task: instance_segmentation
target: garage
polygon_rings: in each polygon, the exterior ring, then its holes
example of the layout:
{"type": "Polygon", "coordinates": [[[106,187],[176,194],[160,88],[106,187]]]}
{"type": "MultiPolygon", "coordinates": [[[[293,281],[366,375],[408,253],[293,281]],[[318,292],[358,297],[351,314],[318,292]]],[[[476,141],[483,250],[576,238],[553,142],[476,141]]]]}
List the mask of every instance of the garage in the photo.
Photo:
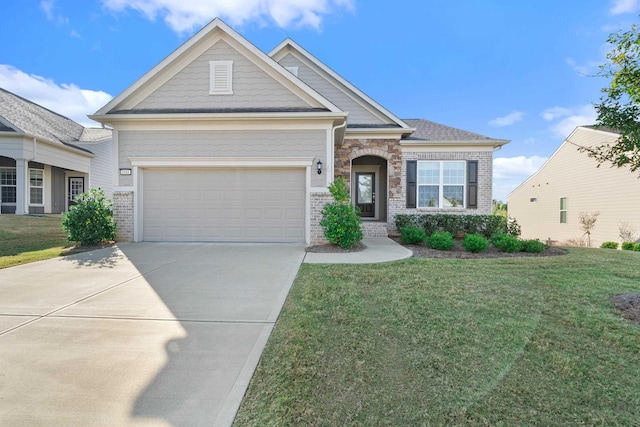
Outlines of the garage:
{"type": "Polygon", "coordinates": [[[304,168],[146,168],[142,170],[142,240],[149,241],[270,242],[305,242],[306,177],[304,168]]]}

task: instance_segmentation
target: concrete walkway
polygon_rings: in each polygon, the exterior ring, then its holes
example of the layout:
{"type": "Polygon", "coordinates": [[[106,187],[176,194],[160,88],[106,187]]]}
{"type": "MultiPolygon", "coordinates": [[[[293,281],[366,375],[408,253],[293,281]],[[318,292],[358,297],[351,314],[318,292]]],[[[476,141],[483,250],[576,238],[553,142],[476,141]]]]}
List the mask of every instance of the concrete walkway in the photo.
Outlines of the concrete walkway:
{"type": "Polygon", "coordinates": [[[396,261],[412,257],[414,253],[390,239],[385,237],[377,238],[363,238],[362,243],[367,247],[362,251],[356,252],[334,253],[317,253],[307,252],[304,261],[305,263],[318,264],[359,264],[378,263],[396,261]]]}

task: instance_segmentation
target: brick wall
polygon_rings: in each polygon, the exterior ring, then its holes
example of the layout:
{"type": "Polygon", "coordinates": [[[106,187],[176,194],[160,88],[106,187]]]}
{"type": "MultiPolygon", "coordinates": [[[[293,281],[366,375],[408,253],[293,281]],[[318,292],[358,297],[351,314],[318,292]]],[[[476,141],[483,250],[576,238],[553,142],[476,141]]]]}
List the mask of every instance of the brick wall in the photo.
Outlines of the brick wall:
{"type": "Polygon", "coordinates": [[[134,201],[133,192],[125,191],[115,191],[113,194],[113,212],[117,227],[116,232],[117,232],[116,241],[126,241],[130,242],[134,240],[134,201]]]}
{"type": "Polygon", "coordinates": [[[401,189],[399,197],[394,197],[389,199],[389,219],[388,223],[390,232],[398,232],[395,223],[395,214],[402,214],[436,213],[457,214],[477,214],[487,215],[492,213],[492,165],[493,153],[484,151],[480,152],[472,151],[466,152],[403,152],[403,162],[401,166],[401,189]],[[477,209],[461,209],[457,208],[432,210],[434,209],[406,208],[406,160],[478,160],[478,205],[477,209]]]}
{"type": "Polygon", "coordinates": [[[333,198],[328,192],[324,193],[316,192],[318,193],[311,193],[311,205],[310,220],[311,224],[310,237],[310,245],[324,244],[328,242],[325,237],[321,225],[320,227],[321,212],[325,204],[332,202],[333,198]]]}

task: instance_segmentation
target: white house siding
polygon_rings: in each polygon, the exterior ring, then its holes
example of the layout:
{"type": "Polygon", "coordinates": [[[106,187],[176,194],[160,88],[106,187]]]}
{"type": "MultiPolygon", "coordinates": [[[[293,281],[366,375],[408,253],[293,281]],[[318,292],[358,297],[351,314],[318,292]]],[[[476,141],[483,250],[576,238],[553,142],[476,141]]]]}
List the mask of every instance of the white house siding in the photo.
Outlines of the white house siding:
{"type": "Polygon", "coordinates": [[[400,214],[426,214],[430,213],[443,214],[463,214],[490,215],[492,211],[492,171],[493,151],[489,149],[482,151],[437,152],[414,152],[409,149],[402,152],[401,189],[401,197],[394,197],[389,199],[389,231],[393,231],[397,230],[395,223],[395,215],[400,214]],[[441,161],[458,160],[478,160],[478,207],[474,209],[448,208],[450,209],[406,208],[406,162],[409,160],[437,160],[441,161]]]}
{"type": "Polygon", "coordinates": [[[304,82],[344,111],[349,113],[349,123],[356,124],[394,124],[390,121],[384,121],[373,114],[331,82],[308,66],[293,55],[289,53],[278,62],[283,66],[288,67],[298,67],[298,77],[304,82]]]}
{"type": "MultiPolygon", "coordinates": [[[[637,173],[631,173],[628,168],[611,168],[607,165],[603,165],[598,168],[595,160],[578,151],[575,145],[565,141],[557,151],[541,169],[508,196],[508,205],[509,215],[515,217],[522,228],[522,237],[527,238],[549,239],[563,243],[585,239],[578,220],[580,212],[601,212],[591,235],[591,243],[595,248],[605,241],[613,241],[620,242],[619,233],[620,222],[629,222],[637,231],[636,239],[640,237],[640,181],[637,173]],[[567,223],[560,223],[560,200],[563,196],[567,198],[567,223]]],[[[578,128],[569,138],[572,143],[587,146],[610,143],[617,139],[617,135],[588,128],[578,128]]]]}
{"type": "MultiPolygon", "coordinates": [[[[255,158],[272,158],[276,157],[320,159],[327,166],[327,130],[235,130],[213,131],[198,130],[186,131],[170,130],[168,131],[122,131],[118,132],[119,150],[119,168],[131,168],[130,158],[141,157],[164,157],[255,158]]],[[[324,187],[326,176],[314,173],[311,178],[313,187],[324,187]]],[[[132,176],[120,176],[119,186],[133,186],[132,176]]]]}
{"type": "Polygon", "coordinates": [[[221,40],[203,54],[197,58],[137,105],[134,109],[189,109],[254,108],[308,108],[309,105],[224,41],[221,40]],[[233,95],[210,95],[210,70],[209,61],[228,60],[233,61],[233,95]]]}
{"type": "Polygon", "coordinates": [[[90,161],[90,169],[89,182],[85,183],[87,191],[90,188],[98,188],[104,190],[106,199],[111,199],[113,194],[112,189],[113,185],[112,142],[111,138],[100,142],[84,143],[79,143],[78,145],[92,152],[95,156],[90,161]]]}

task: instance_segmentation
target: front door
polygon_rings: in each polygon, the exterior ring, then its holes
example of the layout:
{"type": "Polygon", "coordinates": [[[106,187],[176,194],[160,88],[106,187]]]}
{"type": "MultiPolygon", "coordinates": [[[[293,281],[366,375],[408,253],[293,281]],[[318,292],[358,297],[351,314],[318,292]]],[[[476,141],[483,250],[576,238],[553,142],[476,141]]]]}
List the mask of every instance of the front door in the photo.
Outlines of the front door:
{"type": "Polygon", "coordinates": [[[356,204],[360,210],[360,217],[375,217],[375,174],[372,172],[356,172],[356,204]]]}
{"type": "Polygon", "coordinates": [[[68,199],[69,207],[76,204],[75,200],[78,195],[84,193],[84,177],[70,177],[69,180],[69,195],[68,199]]]}

